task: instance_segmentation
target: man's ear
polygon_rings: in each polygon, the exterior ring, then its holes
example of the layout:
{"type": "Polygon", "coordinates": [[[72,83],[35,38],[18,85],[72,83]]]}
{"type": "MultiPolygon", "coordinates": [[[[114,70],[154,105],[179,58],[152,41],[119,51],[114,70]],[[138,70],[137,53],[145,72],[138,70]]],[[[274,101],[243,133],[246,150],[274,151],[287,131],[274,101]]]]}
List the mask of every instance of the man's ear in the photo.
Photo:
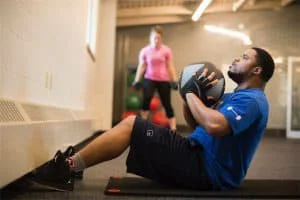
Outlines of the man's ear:
{"type": "Polygon", "coordinates": [[[262,67],[258,66],[253,68],[253,73],[257,75],[261,74],[263,70],[262,67]]]}

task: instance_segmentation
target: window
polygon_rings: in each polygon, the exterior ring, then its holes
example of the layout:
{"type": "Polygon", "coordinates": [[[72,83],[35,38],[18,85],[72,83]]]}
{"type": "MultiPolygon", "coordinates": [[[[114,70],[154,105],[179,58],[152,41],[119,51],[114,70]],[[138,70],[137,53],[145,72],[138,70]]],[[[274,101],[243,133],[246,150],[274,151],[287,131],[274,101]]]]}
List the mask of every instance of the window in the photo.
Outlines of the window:
{"type": "Polygon", "coordinates": [[[93,61],[95,61],[96,45],[96,41],[98,16],[99,4],[99,0],[89,0],[88,3],[88,9],[87,26],[87,30],[86,41],[88,53],[89,53],[93,61]]]}

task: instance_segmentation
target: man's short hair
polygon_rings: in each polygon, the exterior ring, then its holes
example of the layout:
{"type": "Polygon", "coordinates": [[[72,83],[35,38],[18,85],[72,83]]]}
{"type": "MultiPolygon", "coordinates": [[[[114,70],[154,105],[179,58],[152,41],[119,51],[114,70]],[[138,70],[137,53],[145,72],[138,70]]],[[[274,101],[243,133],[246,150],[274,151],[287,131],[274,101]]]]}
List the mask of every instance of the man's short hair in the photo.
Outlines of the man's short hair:
{"type": "Polygon", "coordinates": [[[261,76],[264,81],[267,82],[272,76],[273,75],[275,66],[274,61],[271,55],[265,50],[261,48],[256,47],[252,47],[256,52],[257,53],[256,57],[257,61],[257,64],[262,67],[263,71],[261,76]]]}

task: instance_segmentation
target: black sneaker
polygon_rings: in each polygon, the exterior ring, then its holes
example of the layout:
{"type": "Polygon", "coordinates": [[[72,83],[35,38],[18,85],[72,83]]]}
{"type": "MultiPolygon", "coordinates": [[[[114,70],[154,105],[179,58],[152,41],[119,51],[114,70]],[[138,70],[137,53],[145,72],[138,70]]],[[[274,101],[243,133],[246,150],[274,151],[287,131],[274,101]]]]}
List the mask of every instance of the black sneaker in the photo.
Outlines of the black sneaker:
{"type": "Polygon", "coordinates": [[[74,147],[72,146],[68,146],[68,147],[63,153],[65,157],[70,157],[74,155],[75,153],[76,152],[74,147]]]}
{"type": "MultiPolygon", "coordinates": [[[[76,152],[74,147],[73,146],[69,146],[63,153],[66,158],[73,156],[76,152]]],[[[73,172],[74,174],[74,178],[77,179],[81,179],[79,180],[83,179],[83,170],[78,172],[73,172]]]]}
{"type": "Polygon", "coordinates": [[[29,178],[30,180],[34,182],[42,185],[49,188],[60,191],[72,191],[74,188],[74,181],[73,174],[70,170],[69,164],[67,163],[66,158],[63,153],[59,150],[55,155],[53,159],[48,162],[44,165],[35,170],[29,178]]]}

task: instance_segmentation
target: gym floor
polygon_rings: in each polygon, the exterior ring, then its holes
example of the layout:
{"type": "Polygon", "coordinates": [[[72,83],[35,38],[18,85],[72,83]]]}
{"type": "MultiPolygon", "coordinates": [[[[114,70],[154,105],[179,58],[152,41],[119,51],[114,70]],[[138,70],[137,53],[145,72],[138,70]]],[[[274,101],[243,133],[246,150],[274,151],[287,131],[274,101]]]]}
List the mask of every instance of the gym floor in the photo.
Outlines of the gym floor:
{"type": "MultiPolygon", "coordinates": [[[[40,188],[34,185],[29,184],[24,178],[4,188],[0,192],[0,200],[33,200],[37,199],[42,200],[49,199],[62,200],[66,200],[70,199],[75,200],[86,199],[84,200],[93,199],[97,200],[106,199],[184,199],[193,199],[193,198],[147,197],[119,196],[106,196],[103,192],[110,176],[135,176],[126,173],[125,162],[128,151],[126,151],[123,155],[114,160],[95,166],[84,171],[84,176],[82,180],[76,180],[74,192],[56,192],[40,188]]],[[[300,180],[300,140],[287,139],[279,136],[265,136],[261,144],[249,170],[246,178],[251,179],[295,179],[300,180]]]]}

